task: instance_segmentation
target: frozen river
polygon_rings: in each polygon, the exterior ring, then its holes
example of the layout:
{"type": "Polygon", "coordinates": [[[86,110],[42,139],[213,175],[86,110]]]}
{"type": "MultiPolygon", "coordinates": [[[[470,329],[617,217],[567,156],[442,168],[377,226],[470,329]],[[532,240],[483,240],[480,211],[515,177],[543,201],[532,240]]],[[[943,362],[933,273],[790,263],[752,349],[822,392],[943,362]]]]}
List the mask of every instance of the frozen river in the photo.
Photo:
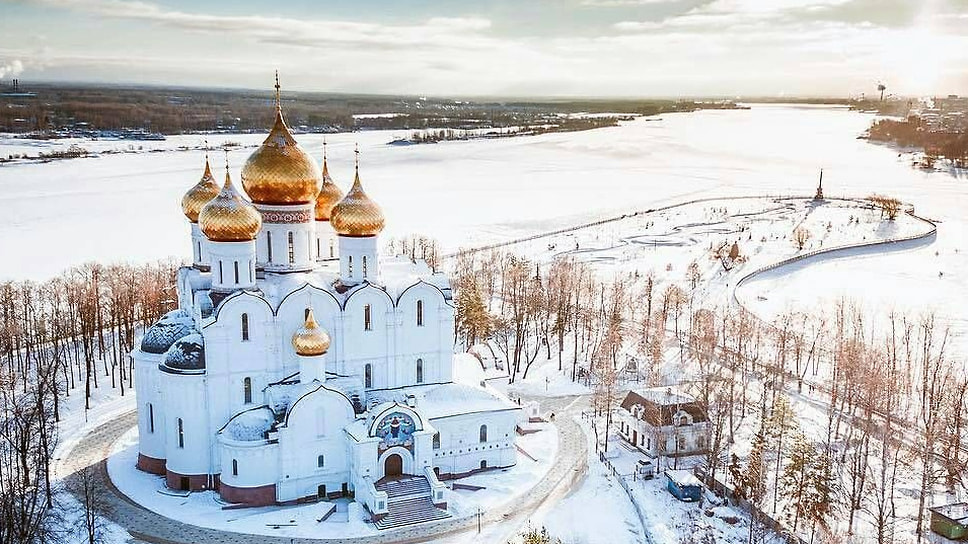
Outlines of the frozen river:
{"type": "MultiPolygon", "coordinates": [[[[865,195],[875,191],[895,195],[914,203],[921,213],[944,221],[938,242],[964,248],[964,211],[968,202],[968,183],[947,173],[926,173],[912,169],[896,152],[855,138],[871,123],[871,116],[839,108],[756,105],[745,111],[707,111],[631,121],[614,128],[529,137],[409,146],[384,145],[400,132],[371,132],[330,135],[330,168],[338,184],[347,189],[352,177],[352,147],[358,141],[362,151],[361,174],[367,191],[385,208],[390,236],[415,232],[437,237],[447,249],[513,237],[632,209],[642,209],[702,196],[774,193],[812,193],[820,166],[824,168],[824,183],[828,195],[865,195]]],[[[182,193],[200,178],[203,158],[201,151],[176,151],[177,146],[202,144],[202,136],[181,136],[137,145],[165,151],[38,163],[0,166],[0,278],[45,278],[82,261],[145,261],[172,255],[189,256],[189,225],[179,209],[182,193]]],[[[67,147],[67,142],[30,142],[0,138],[0,155],[67,147]]],[[[231,173],[238,184],[241,166],[251,148],[230,153],[231,173]]],[[[227,139],[248,145],[260,142],[262,135],[212,137],[213,145],[227,139]]],[[[319,155],[322,135],[300,135],[302,145],[319,155]]],[[[81,142],[88,148],[124,148],[129,142],[81,142]]],[[[221,152],[213,155],[213,167],[223,166],[221,152]]]]}

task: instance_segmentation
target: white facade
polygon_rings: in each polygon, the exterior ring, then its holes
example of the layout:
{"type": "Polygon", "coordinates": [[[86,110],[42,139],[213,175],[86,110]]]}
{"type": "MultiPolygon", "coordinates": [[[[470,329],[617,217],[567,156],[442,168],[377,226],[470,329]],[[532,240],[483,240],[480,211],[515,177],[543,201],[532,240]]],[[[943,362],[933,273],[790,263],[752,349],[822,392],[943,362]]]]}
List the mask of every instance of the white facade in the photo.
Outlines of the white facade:
{"type": "Polygon", "coordinates": [[[683,393],[667,387],[658,387],[642,390],[629,392],[623,402],[617,420],[619,435],[637,449],[652,457],[666,456],[671,457],[694,455],[705,453],[708,446],[707,440],[709,429],[708,419],[694,398],[683,393]]]}
{"type": "Polygon", "coordinates": [[[374,514],[387,511],[386,494],[374,487],[381,479],[399,474],[426,476],[437,500],[443,498],[439,479],[491,468],[516,464],[515,430],[520,408],[488,386],[453,382],[453,335],[455,311],[447,278],[405,258],[380,259],[377,237],[339,237],[338,259],[317,259],[317,226],[326,222],[325,240],[336,239],[328,222],[267,220],[267,212],[291,211],[312,214],[312,206],[258,206],[265,222],[252,242],[204,242],[195,263],[210,262],[210,270],[184,266],[177,276],[178,307],[149,329],[134,354],[139,404],[139,468],[165,475],[170,488],[218,489],[225,501],[255,504],[280,503],[344,493],[352,494],[374,514]],[[303,326],[309,308],[332,341],[326,354],[315,356],[298,356],[292,345],[293,333],[303,326]],[[348,258],[355,257],[353,273],[349,271],[348,258]]]}

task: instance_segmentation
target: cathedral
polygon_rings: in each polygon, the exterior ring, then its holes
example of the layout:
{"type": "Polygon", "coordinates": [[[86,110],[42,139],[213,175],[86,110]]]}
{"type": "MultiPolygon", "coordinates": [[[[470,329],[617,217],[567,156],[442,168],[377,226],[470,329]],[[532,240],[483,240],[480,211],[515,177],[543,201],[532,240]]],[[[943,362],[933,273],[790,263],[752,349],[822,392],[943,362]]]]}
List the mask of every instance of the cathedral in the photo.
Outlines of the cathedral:
{"type": "Polygon", "coordinates": [[[165,477],[168,488],[179,490],[215,490],[225,502],[264,506],[353,496],[379,526],[398,507],[419,500],[430,504],[439,517],[447,517],[444,480],[516,463],[515,429],[522,410],[505,396],[482,383],[455,382],[453,347],[455,311],[449,280],[420,260],[382,255],[379,241],[386,220],[379,205],[364,192],[357,153],[355,180],[345,195],[329,175],[325,153],[322,166],[296,143],[284,119],[277,80],[274,123],[262,145],[249,156],[241,171],[241,193],[226,166],[224,183],[218,185],[206,158],[204,176],[183,196],[182,209],[190,223],[193,265],[180,268],[177,277],[177,306],[149,328],[134,353],[139,429],[138,469],[165,477]]]}

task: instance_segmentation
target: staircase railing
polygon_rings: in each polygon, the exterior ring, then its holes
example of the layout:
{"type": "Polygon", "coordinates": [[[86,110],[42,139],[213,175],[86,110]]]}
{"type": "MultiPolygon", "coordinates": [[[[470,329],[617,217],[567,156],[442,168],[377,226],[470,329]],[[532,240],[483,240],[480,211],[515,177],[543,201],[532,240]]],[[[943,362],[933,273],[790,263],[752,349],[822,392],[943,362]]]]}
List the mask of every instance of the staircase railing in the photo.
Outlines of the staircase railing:
{"type": "Polygon", "coordinates": [[[357,496],[369,509],[373,517],[381,517],[387,515],[389,512],[388,508],[389,504],[387,492],[377,490],[373,482],[369,476],[362,477],[362,489],[356,489],[357,496]]]}
{"type": "Polygon", "coordinates": [[[439,481],[436,474],[431,467],[428,466],[423,469],[425,477],[430,484],[431,490],[431,495],[433,503],[438,506],[443,504],[446,502],[444,498],[444,493],[446,489],[446,485],[439,481]]]}

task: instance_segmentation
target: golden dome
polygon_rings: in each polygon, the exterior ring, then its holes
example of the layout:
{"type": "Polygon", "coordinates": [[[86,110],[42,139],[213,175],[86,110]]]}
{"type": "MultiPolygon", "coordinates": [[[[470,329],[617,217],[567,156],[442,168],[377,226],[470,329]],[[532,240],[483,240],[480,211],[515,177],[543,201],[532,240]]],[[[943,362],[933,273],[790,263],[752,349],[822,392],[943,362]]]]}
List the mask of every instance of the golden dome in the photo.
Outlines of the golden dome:
{"type": "Polygon", "coordinates": [[[273,205],[304,204],[312,203],[320,191],[322,181],[319,167],[313,158],[300,147],[291,134],[282,116],[278,79],[276,85],[276,115],[274,124],[268,136],[259,149],[252,153],[244,165],[241,176],[243,188],[251,200],[256,203],[273,205]]]}
{"type": "Polygon", "coordinates": [[[362,187],[357,168],[353,185],[348,193],[332,210],[330,220],[333,228],[339,235],[355,237],[375,236],[381,232],[385,225],[385,218],[379,205],[366,194],[362,187]]]}
{"type": "Polygon", "coordinates": [[[292,344],[297,354],[303,356],[317,356],[326,353],[330,346],[331,342],[329,334],[316,323],[312,309],[309,309],[303,327],[296,331],[293,335],[292,340],[292,344]]]}
{"type": "Polygon", "coordinates": [[[211,172],[208,157],[206,154],[205,171],[200,181],[187,191],[182,200],[182,210],[186,217],[193,223],[197,223],[200,210],[204,205],[215,197],[219,193],[220,189],[211,172]]]}
{"type": "Polygon", "coordinates": [[[211,241],[224,242],[233,242],[254,240],[261,227],[262,221],[261,215],[249,202],[245,200],[232,184],[227,167],[226,168],[225,184],[218,195],[203,206],[199,214],[199,226],[206,237],[211,241]]]}
{"type": "Polygon", "coordinates": [[[344,198],[344,194],[340,188],[335,184],[329,174],[327,161],[324,153],[322,177],[323,183],[320,191],[316,198],[315,213],[315,217],[317,221],[329,221],[333,207],[344,198]]]}

